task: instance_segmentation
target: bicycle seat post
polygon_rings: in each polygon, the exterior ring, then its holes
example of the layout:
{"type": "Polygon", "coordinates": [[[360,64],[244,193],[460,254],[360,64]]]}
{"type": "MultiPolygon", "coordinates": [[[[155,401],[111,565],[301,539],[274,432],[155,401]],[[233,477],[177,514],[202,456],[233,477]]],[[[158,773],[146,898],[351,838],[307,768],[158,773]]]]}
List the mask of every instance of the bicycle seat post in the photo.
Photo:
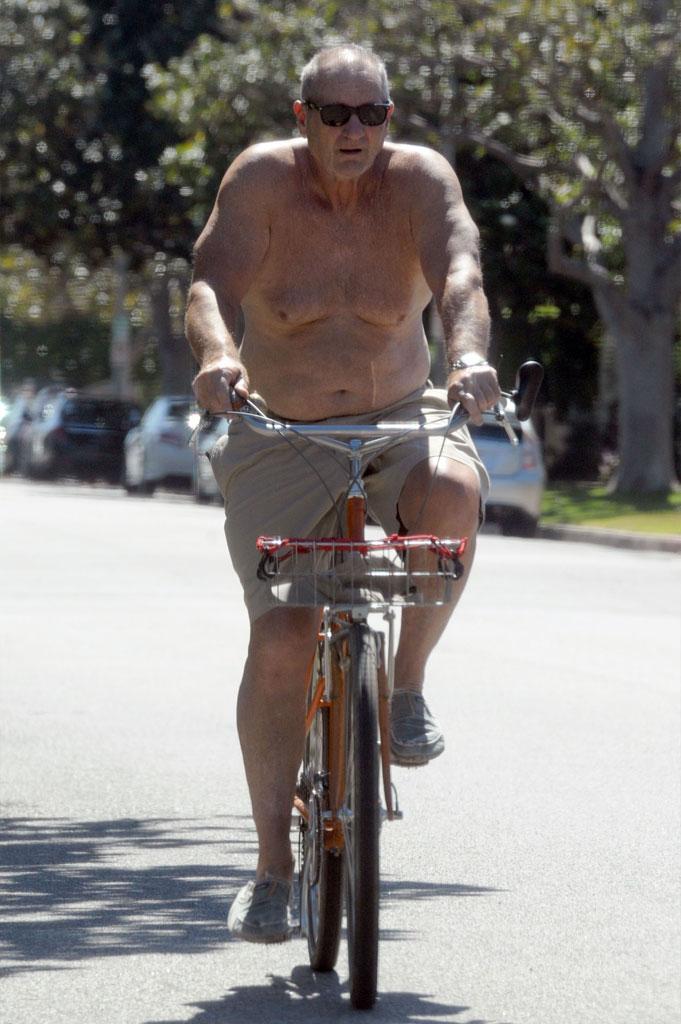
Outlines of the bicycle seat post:
{"type": "Polygon", "coordinates": [[[361,456],[362,442],[358,439],[351,439],[348,444],[349,451],[348,456],[350,464],[350,484],[346,498],[348,538],[360,541],[364,539],[366,516],[366,494],[361,477],[361,456]]]}

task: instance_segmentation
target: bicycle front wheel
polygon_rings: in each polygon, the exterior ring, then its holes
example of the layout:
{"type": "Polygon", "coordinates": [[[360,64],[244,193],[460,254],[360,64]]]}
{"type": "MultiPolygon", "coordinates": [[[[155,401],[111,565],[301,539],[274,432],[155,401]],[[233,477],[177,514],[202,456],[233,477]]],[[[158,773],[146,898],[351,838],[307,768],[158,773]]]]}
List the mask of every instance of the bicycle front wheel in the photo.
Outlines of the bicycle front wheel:
{"type": "MultiPolygon", "coordinates": [[[[341,850],[327,849],[324,840],[324,816],[329,809],[329,707],[319,707],[308,735],[300,787],[307,801],[308,817],[303,829],[302,872],[301,886],[302,916],[307,939],[311,968],[320,971],[331,971],[335,966],[339,949],[342,921],[342,896],[343,858],[341,850]]],[[[316,678],[311,688],[314,693],[316,678]]]]}
{"type": "Polygon", "coordinates": [[[351,627],[348,639],[350,661],[346,692],[347,739],[345,806],[344,810],[346,907],[351,1002],[356,1009],[367,1009],[374,1005],[377,989],[379,897],[379,849],[380,809],[378,793],[379,781],[377,649],[377,635],[364,623],[355,623],[351,627]]]}

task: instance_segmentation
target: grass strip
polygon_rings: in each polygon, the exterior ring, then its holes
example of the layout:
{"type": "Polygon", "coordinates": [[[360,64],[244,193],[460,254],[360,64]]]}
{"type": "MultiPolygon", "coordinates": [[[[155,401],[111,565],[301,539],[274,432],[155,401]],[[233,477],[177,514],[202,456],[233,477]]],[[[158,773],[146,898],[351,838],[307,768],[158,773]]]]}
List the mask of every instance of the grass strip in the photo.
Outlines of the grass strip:
{"type": "Polygon", "coordinates": [[[608,493],[604,486],[589,484],[554,485],[547,488],[544,494],[540,522],[545,525],[557,525],[566,524],[609,528],[632,532],[659,534],[681,534],[681,492],[664,495],[632,495],[622,496],[608,493]]]}

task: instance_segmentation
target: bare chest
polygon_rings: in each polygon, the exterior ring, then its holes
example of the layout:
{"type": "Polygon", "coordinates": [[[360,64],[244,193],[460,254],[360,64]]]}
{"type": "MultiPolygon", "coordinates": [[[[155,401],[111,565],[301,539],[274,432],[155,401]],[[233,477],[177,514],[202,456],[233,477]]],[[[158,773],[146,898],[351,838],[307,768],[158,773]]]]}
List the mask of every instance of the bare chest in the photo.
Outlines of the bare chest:
{"type": "Polygon", "coordinates": [[[257,301],[265,314],[283,327],[293,328],[331,317],[350,315],[374,324],[388,326],[399,324],[427,301],[429,293],[422,276],[411,233],[408,215],[391,204],[362,210],[351,215],[339,215],[310,204],[303,208],[297,207],[276,218],[273,224],[268,255],[256,285],[257,301]]]}

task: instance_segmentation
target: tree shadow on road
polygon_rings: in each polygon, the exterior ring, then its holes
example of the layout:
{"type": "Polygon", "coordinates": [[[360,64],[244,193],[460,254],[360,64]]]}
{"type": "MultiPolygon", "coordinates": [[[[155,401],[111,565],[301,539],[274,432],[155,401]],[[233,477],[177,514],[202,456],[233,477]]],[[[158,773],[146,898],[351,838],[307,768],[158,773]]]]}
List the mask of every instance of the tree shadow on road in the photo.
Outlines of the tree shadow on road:
{"type": "MultiPolygon", "coordinates": [[[[251,1024],[256,1021],[260,1024],[308,1024],[329,1021],[337,1022],[351,1021],[357,1024],[358,1012],[351,1007],[346,984],[341,984],[335,971],[323,974],[314,972],[307,965],[295,966],[290,977],[269,974],[267,984],[232,987],[221,1000],[188,1004],[198,1011],[188,1024],[251,1024]]],[[[455,1021],[459,1015],[469,1011],[469,1007],[432,1001],[427,994],[408,992],[387,992],[380,995],[371,1015],[372,1021],[383,1021],[426,1024],[442,1024],[446,1021],[455,1021]]],[[[175,1020],[148,1020],[144,1024],[185,1024],[186,1016],[175,1020]]],[[[472,1021],[467,1020],[466,1024],[486,1024],[483,1020],[472,1021]]]]}
{"type": "MultiPolygon", "coordinates": [[[[223,948],[231,941],[226,925],[227,907],[239,887],[251,877],[256,855],[255,833],[250,816],[228,816],[205,819],[126,819],[95,821],[43,818],[13,818],[0,820],[0,870],[2,874],[2,935],[6,967],[0,974],[71,969],[92,958],[149,954],[200,954],[223,948]]],[[[336,974],[317,974],[302,966],[295,968],[290,978],[271,976],[268,984],[233,988],[219,1002],[190,1004],[199,1010],[191,1024],[238,1024],[255,1019],[285,1024],[305,1019],[326,1020],[358,1019],[336,974]]],[[[374,1018],[395,1021],[450,1021],[466,1008],[428,1002],[428,996],[411,993],[385,993],[378,1003],[374,1018]]],[[[388,905],[395,902],[482,895],[497,890],[454,883],[395,880],[387,877],[382,880],[382,900],[388,905]]],[[[380,941],[412,941],[409,931],[383,928],[380,941]]],[[[292,946],[293,957],[301,954],[292,946]]]]}
{"type": "Polygon", "coordinates": [[[250,871],[229,862],[229,855],[255,857],[255,838],[250,818],[231,816],[209,820],[173,819],[78,821],[63,819],[4,819],[0,836],[0,869],[2,873],[2,921],[5,974],[23,970],[56,969],[87,958],[151,953],[199,953],[221,946],[227,941],[226,910],[230,898],[250,875],[250,871]]]}

